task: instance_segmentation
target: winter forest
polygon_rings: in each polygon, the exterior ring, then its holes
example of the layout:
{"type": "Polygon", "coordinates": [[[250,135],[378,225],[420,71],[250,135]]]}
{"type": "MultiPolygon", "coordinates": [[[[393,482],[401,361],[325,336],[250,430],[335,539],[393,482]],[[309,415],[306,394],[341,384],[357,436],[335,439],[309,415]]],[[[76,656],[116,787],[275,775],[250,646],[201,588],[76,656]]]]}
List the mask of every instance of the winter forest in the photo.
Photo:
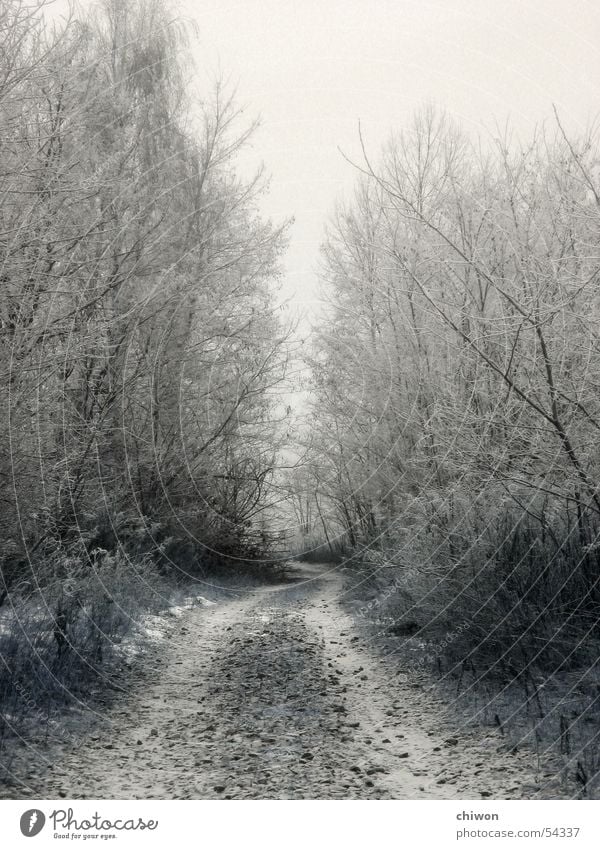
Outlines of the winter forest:
{"type": "Polygon", "coordinates": [[[372,150],[356,125],[360,156],[345,158],[354,185],[322,223],[318,309],[298,317],[285,301],[283,264],[295,210],[273,221],[263,212],[270,167],[249,172],[243,160],[258,127],[225,75],[200,91],[193,67],[194,27],[164,0],[99,0],[57,15],[45,0],[4,0],[0,5],[0,429],[0,797],[144,798],[594,798],[600,791],[600,126],[592,114],[587,129],[575,132],[556,106],[527,138],[505,125],[482,137],[436,104],[425,103],[403,127],[390,125],[384,145],[372,150]],[[96,724],[107,719],[123,729],[111,772],[91,758],[78,787],[76,742],[109,738],[96,724]],[[151,669],[176,668],[204,681],[197,728],[177,700],[190,697],[151,669]],[[125,696],[141,689],[156,694],[155,707],[125,707],[125,696]],[[249,755],[259,727],[270,747],[258,766],[249,755]],[[160,756],[164,778],[145,781],[160,756]],[[44,768],[31,769],[31,751],[43,752],[44,768]]]}

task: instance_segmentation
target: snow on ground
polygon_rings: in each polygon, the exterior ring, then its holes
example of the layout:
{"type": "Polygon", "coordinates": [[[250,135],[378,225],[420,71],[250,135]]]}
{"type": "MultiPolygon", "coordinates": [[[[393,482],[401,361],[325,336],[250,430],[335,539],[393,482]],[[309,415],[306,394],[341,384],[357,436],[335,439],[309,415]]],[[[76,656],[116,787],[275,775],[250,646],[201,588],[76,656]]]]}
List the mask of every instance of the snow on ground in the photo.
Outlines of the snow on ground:
{"type": "Polygon", "coordinates": [[[417,681],[403,680],[374,650],[355,621],[339,603],[341,583],[337,573],[302,564],[295,584],[261,588],[214,605],[178,603],[175,613],[145,624],[155,640],[132,672],[129,694],[111,702],[102,721],[74,745],[43,749],[43,759],[24,749],[11,762],[12,782],[3,795],[22,798],[25,793],[41,798],[362,798],[540,798],[572,796],[572,789],[553,781],[543,783],[531,752],[508,752],[496,730],[462,729],[457,733],[442,704],[417,681]]]}
{"type": "Polygon", "coordinates": [[[178,604],[171,605],[157,614],[145,614],[131,631],[115,649],[117,656],[130,663],[137,657],[145,652],[149,645],[157,646],[166,640],[173,629],[173,619],[178,620],[183,618],[195,607],[209,608],[215,606],[218,602],[212,601],[201,595],[187,596],[178,604]]]}

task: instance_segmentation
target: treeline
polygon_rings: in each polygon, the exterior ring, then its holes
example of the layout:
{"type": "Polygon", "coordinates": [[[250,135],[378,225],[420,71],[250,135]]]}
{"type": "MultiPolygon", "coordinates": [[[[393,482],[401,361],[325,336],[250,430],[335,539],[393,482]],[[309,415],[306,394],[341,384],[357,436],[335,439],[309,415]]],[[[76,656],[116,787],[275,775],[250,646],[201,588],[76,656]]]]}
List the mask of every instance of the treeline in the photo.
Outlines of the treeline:
{"type": "Polygon", "coordinates": [[[491,676],[529,675],[533,668],[558,671],[596,662],[600,629],[599,544],[600,514],[600,200],[598,127],[577,136],[568,135],[557,114],[525,141],[509,137],[472,140],[442,114],[426,108],[406,131],[394,134],[375,163],[366,150],[352,201],[338,207],[329,228],[322,256],[326,308],[314,349],[312,434],[307,463],[297,474],[296,489],[310,495],[295,502],[306,537],[321,535],[324,553],[341,548],[367,564],[366,570],[397,582],[396,614],[409,630],[446,634],[455,622],[470,622],[448,649],[450,667],[469,664],[491,676]]]}
{"type": "MultiPolygon", "coordinates": [[[[236,156],[253,132],[222,84],[199,94],[190,57],[191,33],[163,0],[106,0],[75,9],[65,21],[44,0],[4,0],[0,8],[0,499],[0,703],[4,716],[21,717],[31,700],[45,717],[54,696],[61,700],[85,685],[121,637],[150,609],[166,605],[171,589],[165,576],[196,575],[265,556],[269,536],[263,518],[278,444],[272,411],[275,389],[286,373],[286,334],[277,317],[274,295],[286,230],[261,220],[257,204],[265,186],[261,173],[244,180],[235,171],[236,156]]],[[[0,740],[10,724],[0,720],[0,740]]]]}
{"type": "Polygon", "coordinates": [[[0,238],[0,382],[3,458],[0,470],[1,531],[4,551],[4,579],[10,582],[28,575],[24,563],[35,556],[46,560],[72,543],[84,543],[82,554],[94,548],[109,549],[130,535],[146,535],[149,547],[180,539],[201,560],[214,551],[242,557],[256,536],[256,520],[273,465],[275,436],[270,425],[270,390],[284,375],[283,335],[273,311],[271,283],[277,276],[283,233],[259,218],[255,204],[263,186],[260,175],[246,183],[234,171],[235,155],[254,129],[243,124],[232,100],[218,83],[202,102],[189,88],[188,31],[159,0],[106,0],[75,13],[65,24],[44,18],[44,6],[9,0],[2,5],[0,72],[1,203],[0,238]]]}

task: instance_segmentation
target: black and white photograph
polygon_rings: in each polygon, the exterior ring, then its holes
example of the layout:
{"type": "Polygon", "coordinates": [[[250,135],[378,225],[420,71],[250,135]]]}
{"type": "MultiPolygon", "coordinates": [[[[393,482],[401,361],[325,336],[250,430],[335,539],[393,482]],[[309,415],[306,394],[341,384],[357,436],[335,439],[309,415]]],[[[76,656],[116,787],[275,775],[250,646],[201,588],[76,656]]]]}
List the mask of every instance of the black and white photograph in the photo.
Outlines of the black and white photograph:
{"type": "MultiPolygon", "coordinates": [[[[198,832],[175,838],[166,817],[218,816],[226,830],[259,809],[266,834],[247,824],[245,846],[271,847],[266,821],[293,809],[292,845],[308,846],[315,801],[321,815],[375,824],[389,810],[400,832],[352,840],[322,836],[320,845],[489,845],[594,845],[592,819],[600,792],[600,6],[582,0],[0,0],[0,844],[119,838],[122,845],[200,845],[198,832]],[[402,838],[401,820],[416,801],[424,830],[448,824],[444,836],[402,838]],[[511,819],[552,801],[526,833],[511,819]],[[272,802],[229,809],[212,801],[272,802]],[[358,801],[393,801],[395,806],[357,806],[358,801]]],[[[239,846],[237,838],[205,834],[208,846],[239,846]]]]}

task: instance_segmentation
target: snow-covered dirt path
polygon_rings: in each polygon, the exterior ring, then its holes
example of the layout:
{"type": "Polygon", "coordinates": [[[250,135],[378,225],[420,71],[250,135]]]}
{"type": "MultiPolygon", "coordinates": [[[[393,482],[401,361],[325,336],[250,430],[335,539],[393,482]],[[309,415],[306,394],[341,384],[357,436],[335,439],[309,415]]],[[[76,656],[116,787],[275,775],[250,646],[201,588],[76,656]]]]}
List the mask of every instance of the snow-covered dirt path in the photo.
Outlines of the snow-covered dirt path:
{"type": "Polygon", "coordinates": [[[531,754],[502,752],[498,733],[478,730],[454,736],[442,708],[416,684],[402,683],[366,646],[347,613],[337,604],[341,583],[335,571],[300,564],[298,583],[261,589],[243,597],[208,608],[194,608],[180,618],[160,654],[149,653],[127,699],[111,707],[104,722],[74,746],[63,747],[51,769],[37,768],[35,755],[15,761],[14,786],[1,796],[47,798],[502,798],[532,798],[539,794],[531,754]]]}

